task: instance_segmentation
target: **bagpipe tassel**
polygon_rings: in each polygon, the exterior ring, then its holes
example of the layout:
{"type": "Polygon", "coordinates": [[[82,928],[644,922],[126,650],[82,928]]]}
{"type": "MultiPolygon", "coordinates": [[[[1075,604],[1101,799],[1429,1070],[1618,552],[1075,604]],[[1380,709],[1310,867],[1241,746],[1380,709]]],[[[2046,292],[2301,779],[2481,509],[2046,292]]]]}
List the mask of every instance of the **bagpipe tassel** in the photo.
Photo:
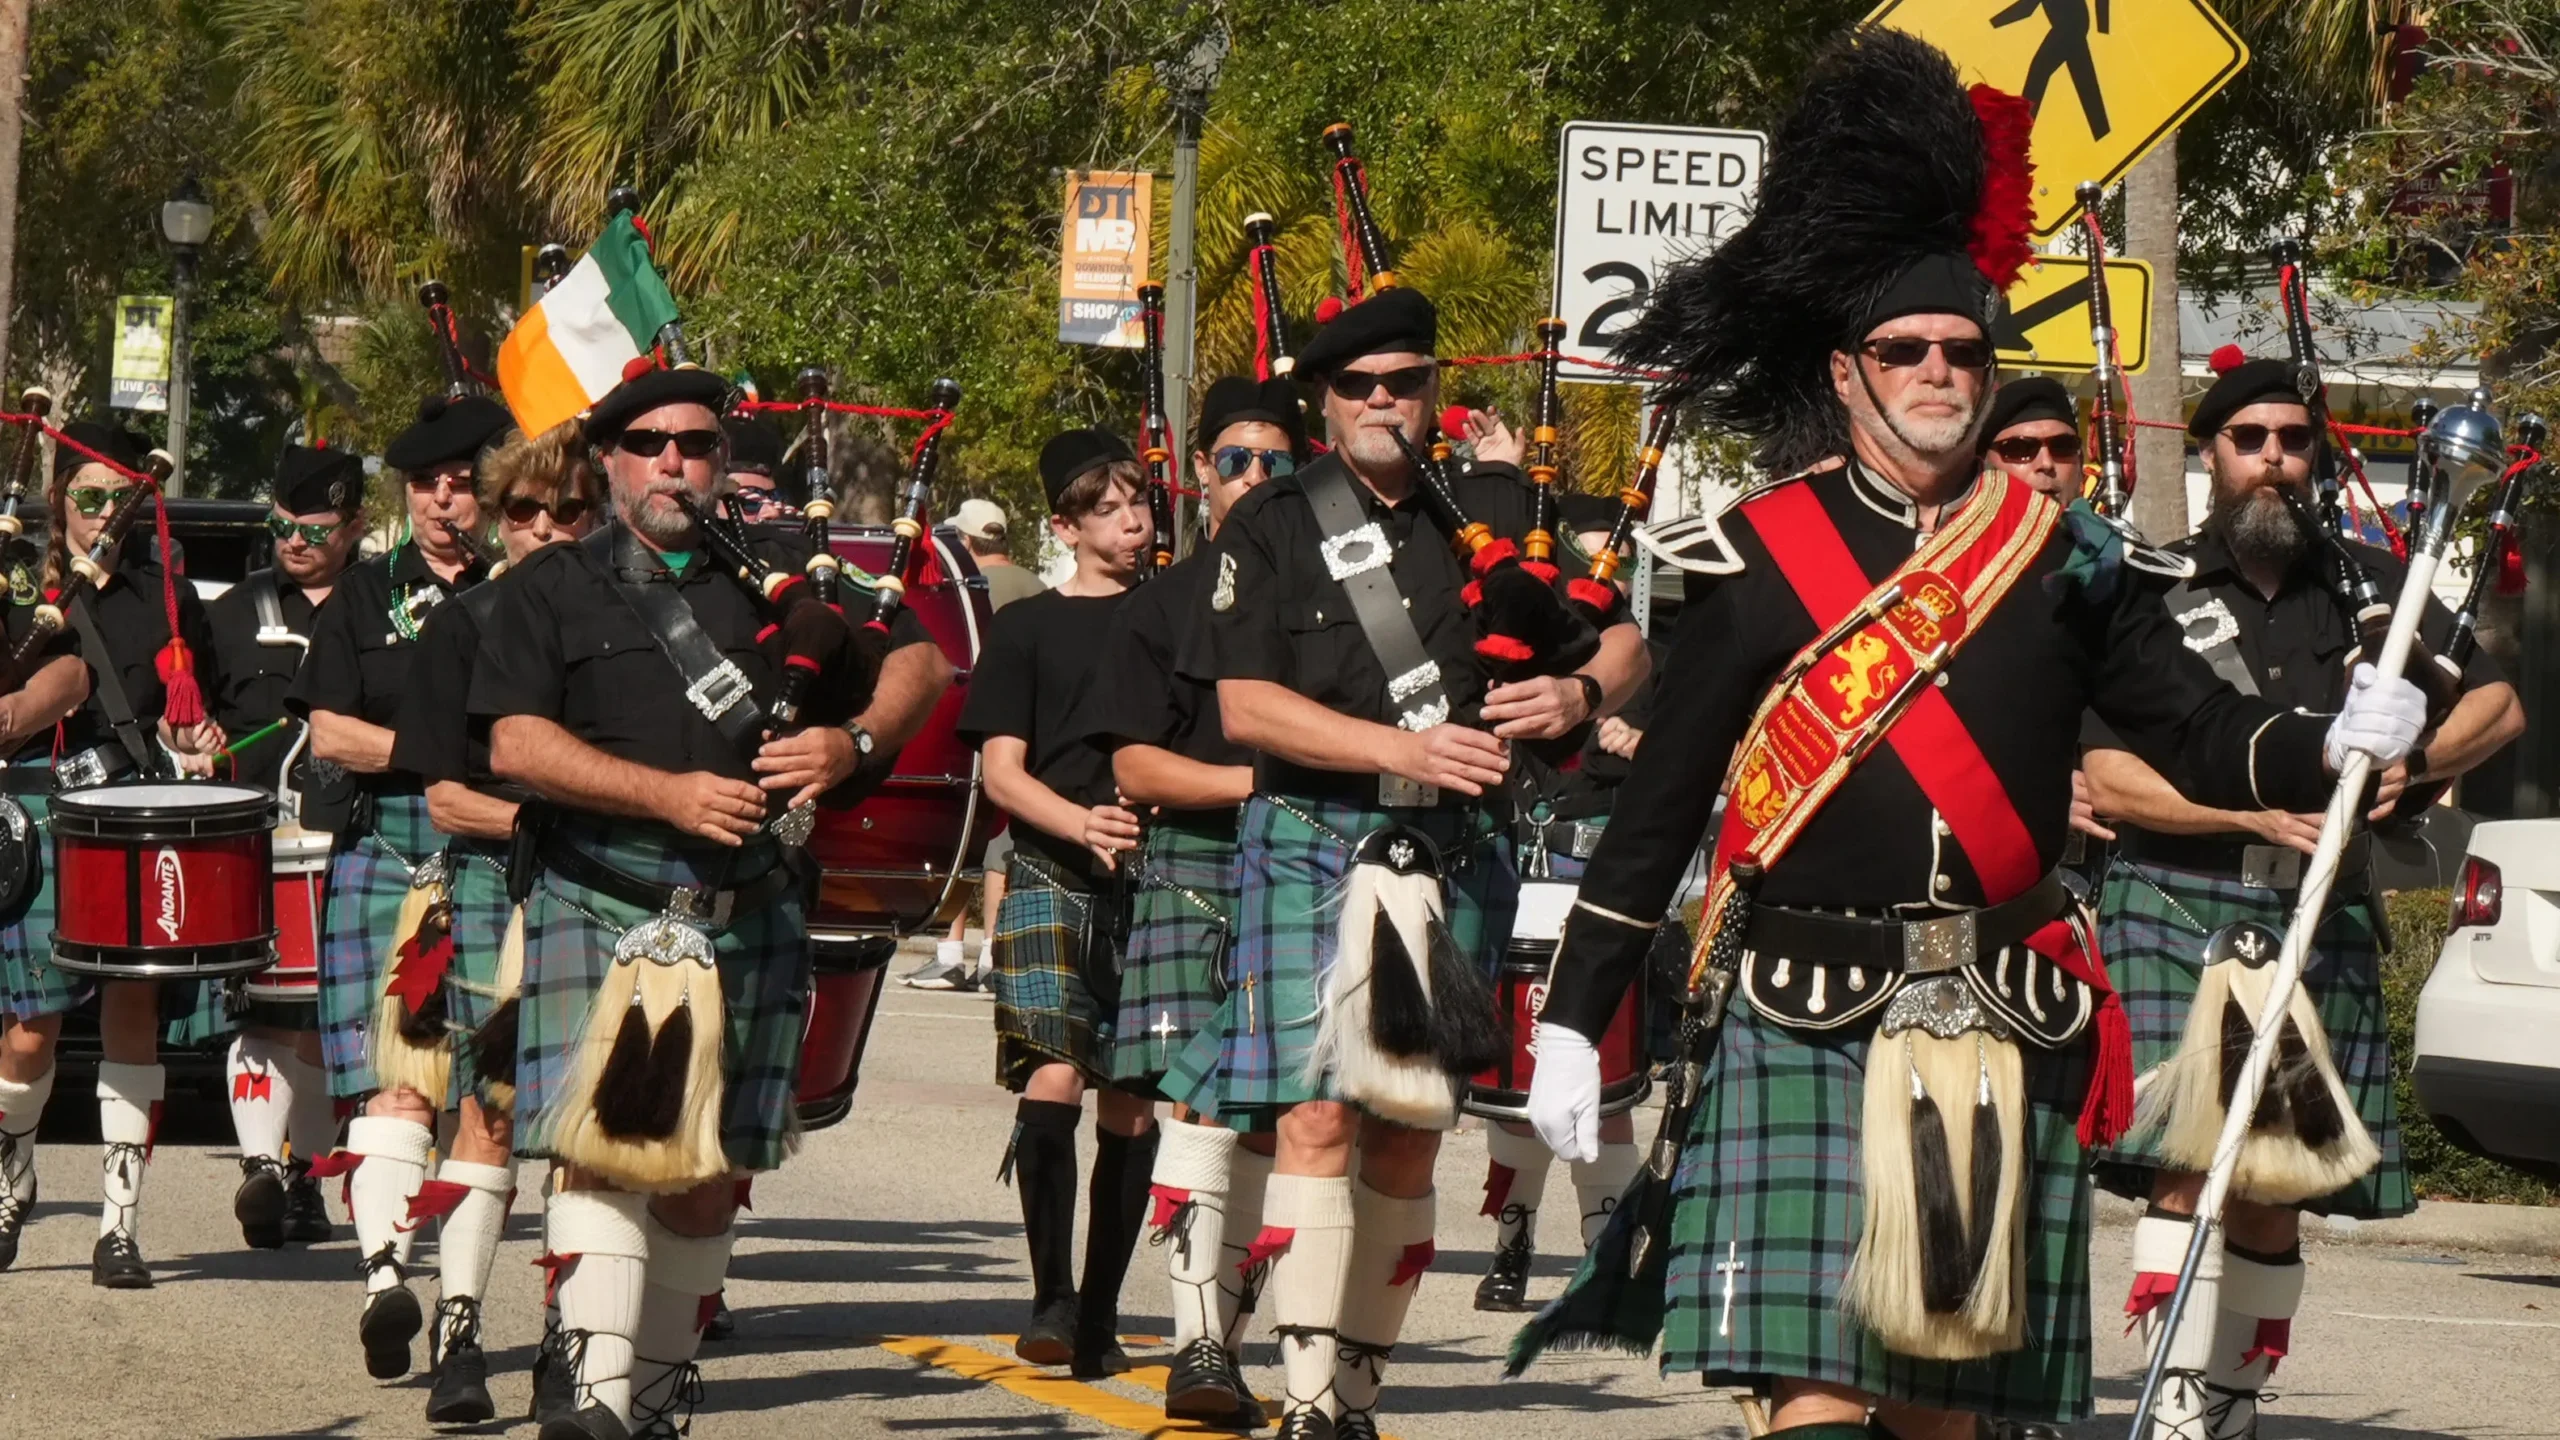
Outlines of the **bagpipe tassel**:
{"type": "Polygon", "coordinates": [[[376,1081],[386,1091],[407,1088],[441,1107],[450,1082],[451,1050],[445,1030],[446,1006],[442,985],[453,954],[450,896],[440,875],[423,872],[404,897],[370,1027],[370,1061],[376,1081]]]}
{"type": "Polygon", "coordinates": [[[718,1129],[724,1092],[720,1047],[725,1026],[717,970],[691,959],[661,960],[643,954],[616,957],[588,1015],[563,1106],[553,1125],[552,1148],[562,1161],[592,1169],[627,1190],[672,1194],[716,1178],[728,1168],[718,1129]]]}
{"type": "Polygon", "coordinates": [[[162,718],[173,728],[182,728],[203,723],[207,714],[190,647],[181,639],[173,637],[155,656],[155,666],[163,684],[164,696],[162,718]]]}

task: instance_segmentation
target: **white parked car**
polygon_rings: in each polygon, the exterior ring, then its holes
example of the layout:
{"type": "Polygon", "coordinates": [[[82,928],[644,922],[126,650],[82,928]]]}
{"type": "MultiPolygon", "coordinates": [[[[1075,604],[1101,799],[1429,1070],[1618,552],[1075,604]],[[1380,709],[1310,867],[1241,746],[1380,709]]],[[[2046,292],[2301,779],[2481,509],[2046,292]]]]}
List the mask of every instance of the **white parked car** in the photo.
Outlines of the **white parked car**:
{"type": "Polygon", "coordinates": [[[2420,998],[2416,1022],[2414,1084],[2421,1104],[2448,1138],[2464,1149],[2544,1174],[2560,1174],[2560,821],[2488,821],[2477,826],[2453,888],[2452,914],[2444,946],[2420,998]]]}

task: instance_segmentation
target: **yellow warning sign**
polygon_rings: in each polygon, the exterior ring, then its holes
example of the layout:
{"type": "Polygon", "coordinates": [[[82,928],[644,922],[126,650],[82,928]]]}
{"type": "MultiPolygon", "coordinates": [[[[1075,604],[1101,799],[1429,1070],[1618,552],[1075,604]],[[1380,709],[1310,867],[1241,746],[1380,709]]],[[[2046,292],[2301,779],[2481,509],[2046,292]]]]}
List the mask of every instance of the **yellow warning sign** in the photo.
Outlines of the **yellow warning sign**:
{"type": "MultiPolygon", "coordinates": [[[[2093,370],[2097,366],[2089,314],[2088,260],[2079,257],[2046,256],[2029,265],[2005,296],[1993,328],[2000,364],[2005,368],[2080,371],[2093,370]]],[[[2105,266],[2110,318],[2115,327],[2118,361],[2127,373],[2141,373],[2147,366],[2148,319],[2153,276],[2150,264],[2136,260],[2109,259],[2105,266]]]]}
{"type": "Polygon", "coordinates": [[[1888,26],[1925,39],[1950,55],[1965,79],[2025,96],[2037,109],[2031,150],[2035,166],[2036,234],[2049,237],[2076,214],[2075,188],[2084,180],[2110,186],[2234,76],[2248,61],[2248,48],[2204,0],[1884,0],[1865,23],[1888,26]]]}

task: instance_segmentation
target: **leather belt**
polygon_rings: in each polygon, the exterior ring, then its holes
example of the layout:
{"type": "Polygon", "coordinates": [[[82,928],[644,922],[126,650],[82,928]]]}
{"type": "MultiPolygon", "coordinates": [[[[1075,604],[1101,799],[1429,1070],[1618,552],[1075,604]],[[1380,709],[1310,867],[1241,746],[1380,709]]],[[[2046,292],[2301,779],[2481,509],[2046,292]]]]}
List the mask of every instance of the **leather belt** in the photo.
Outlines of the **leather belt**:
{"type": "MultiPolygon", "coordinates": [[[[2234,880],[2246,887],[2277,892],[2298,891],[2307,857],[2290,847],[2251,842],[2221,835],[2205,836],[2172,835],[2126,827],[2119,830],[2118,854],[2129,863],[2158,865],[2213,874],[2234,880]]],[[[2361,829],[2347,841],[2338,869],[2338,894],[2362,894],[2368,888],[2371,865],[2371,834],[2361,829]]]]}
{"type": "Polygon", "coordinates": [[[725,929],[736,916],[751,912],[782,896],[799,882],[790,864],[780,861],[760,875],[731,887],[709,892],[698,887],[665,885],[630,875],[563,840],[551,840],[542,847],[543,866],[562,879],[656,915],[669,915],[702,923],[714,930],[725,929]]]}
{"type": "Polygon", "coordinates": [[[1265,756],[1256,763],[1256,789],[1263,793],[1350,804],[1369,809],[1429,809],[1466,799],[1395,775],[1373,772],[1326,771],[1297,765],[1265,756]]]}
{"type": "Polygon", "coordinates": [[[1752,950],[1806,964],[1851,965],[1881,970],[1933,973],[1957,969],[2019,943],[2064,912],[2071,899],[2058,872],[2050,872],[2032,888],[1998,905],[1919,919],[1868,918],[1755,905],[1745,941],[1752,950]]]}

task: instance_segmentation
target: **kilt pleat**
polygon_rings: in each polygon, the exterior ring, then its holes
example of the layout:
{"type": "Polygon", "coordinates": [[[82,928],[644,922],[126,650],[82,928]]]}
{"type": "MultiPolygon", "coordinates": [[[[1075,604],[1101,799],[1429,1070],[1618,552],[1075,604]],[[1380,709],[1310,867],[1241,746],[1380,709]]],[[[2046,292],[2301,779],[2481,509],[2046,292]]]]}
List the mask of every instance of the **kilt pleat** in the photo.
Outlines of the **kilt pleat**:
{"type": "Polygon", "coordinates": [[[1873,1033],[1792,1033],[1760,1017],[1738,996],[1719,1037],[1706,1088],[1676,1175],[1661,1365],[1665,1372],[1702,1372],[1708,1385],[1749,1385],[1776,1376],[1836,1383],[1895,1400],[2028,1422],[2067,1423],[2091,1414],[2089,1244],[2092,1204],[2075,1129],[2087,1072],[2086,1041],[2056,1053],[2026,1049],[2028,1178],[2025,1269],[2026,1343],[2020,1350],[1965,1363],[1927,1360],[1891,1353],[1843,1310],[1839,1296],[1864,1220],[1861,1136],[1865,1064],[1873,1033]]]}
{"type": "Polygon", "coordinates": [[[57,969],[50,963],[52,940],[58,913],[58,897],[50,846],[49,797],[42,795],[18,797],[37,827],[32,838],[34,879],[27,896],[0,921],[0,1008],[22,1021],[69,1012],[91,992],[86,979],[57,969]]]}
{"type": "MultiPolygon", "coordinates": [[[[2181,1047],[2201,972],[2200,958],[2206,935],[2225,925],[2252,920],[2282,933],[2290,919],[2288,894],[2249,887],[2228,876],[2116,860],[2101,894],[2101,944],[2130,1021],[2138,1076],[2172,1058],[2181,1047]]],[[[2417,1205],[2402,1143],[2380,977],[2380,917],[2377,902],[2363,899],[2332,906],[2315,935],[2300,981],[2324,1026],[2335,1064],[2359,1115],[2382,1151],[2376,1167],[2354,1185],[2300,1207],[2315,1213],[2370,1219],[2408,1215],[2417,1205]]],[[[2136,1132],[2094,1157],[2096,1179],[2110,1192],[2148,1200],[2157,1159],[2156,1136],[2136,1132]]]]}
{"type": "Polygon", "coordinates": [[[506,898],[504,847],[493,842],[458,839],[449,853],[454,867],[450,894],[454,907],[454,952],[443,986],[452,1059],[450,1089],[444,1104],[457,1105],[464,1096],[476,1096],[478,1083],[472,1039],[501,1003],[498,987],[500,956],[512,909],[506,898]]]}
{"type": "Polygon", "coordinates": [[[1110,903],[1111,896],[1070,887],[1056,869],[1033,854],[1017,850],[1008,864],[1006,893],[999,905],[992,945],[992,987],[997,1035],[996,1080],[1008,1089],[1020,1091],[1039,1067],[1057,1062],[1072,1065],[1089,1084],[1111,1083],[1114,1000],[1099,991],[1087,973],[1098,906],[1110,903]]]}
{"type": "Polygon", "coordinates": [[[1153,1089],[1194,1035],[1216,1015],[1226,989],[1226,970],[1240,890],[1240,860],[1230,813],[1210,817],[1175,816],[1151,822],[1139,865],[1130,939],[1124,960],[1108,1070],[1114,1082],[1153,1089]]]}
{"type": "Polygon", "coordinates": [[[377,1088],[368,1053],[368,1029],[386,954],[391,944],[414,869],[442,847],[445,839],[428,823],[422,795],[385,795],[374,800],[374,830],[342,840],[331,858],[320,962],[319,1023],[332,1094],[341,1099],[362,1096],[377,1088]]]}

